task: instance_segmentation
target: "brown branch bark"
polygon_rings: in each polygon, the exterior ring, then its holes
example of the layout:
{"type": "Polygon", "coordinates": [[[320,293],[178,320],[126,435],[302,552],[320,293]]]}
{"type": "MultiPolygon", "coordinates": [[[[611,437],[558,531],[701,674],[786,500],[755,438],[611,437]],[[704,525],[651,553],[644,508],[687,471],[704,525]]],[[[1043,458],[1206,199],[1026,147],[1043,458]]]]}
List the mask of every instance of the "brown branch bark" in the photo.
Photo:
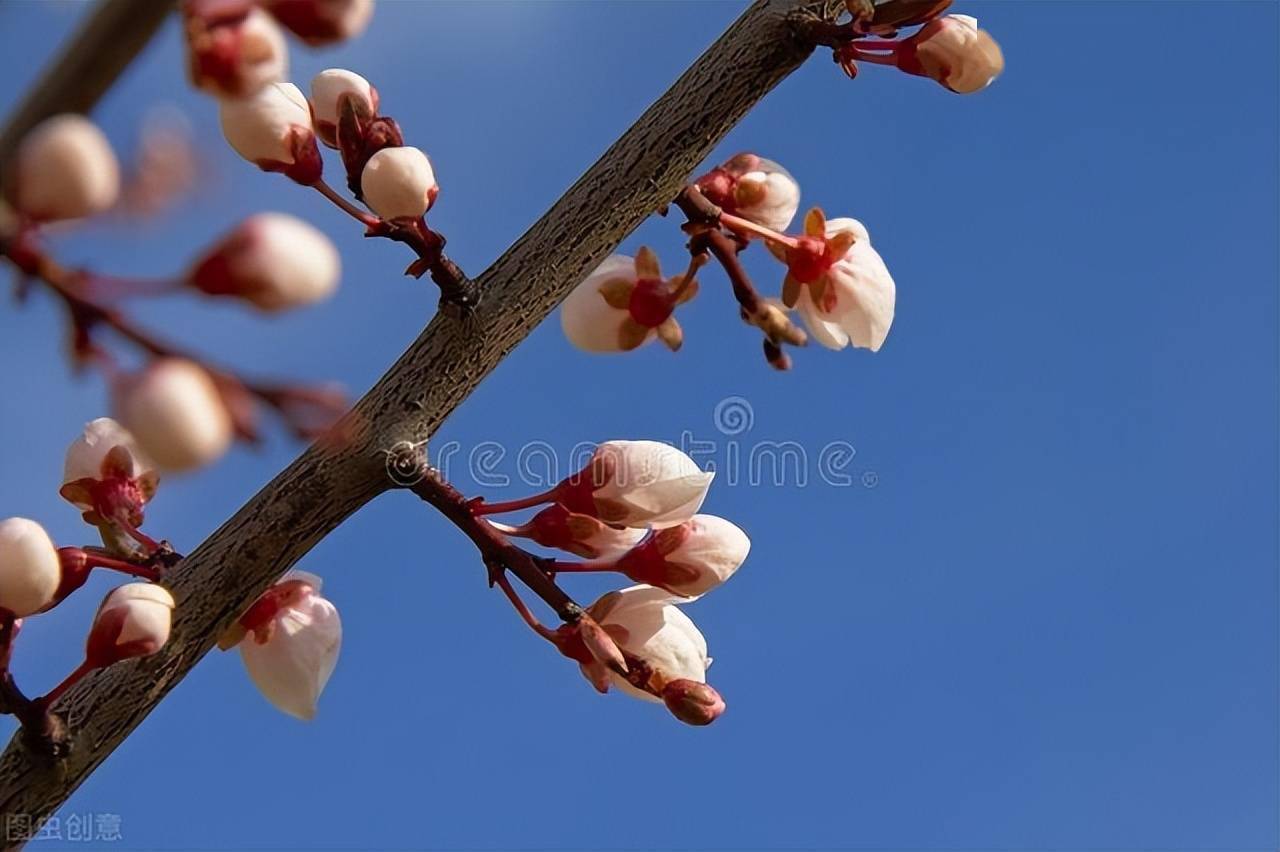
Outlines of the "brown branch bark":
{"type": "Polygon", "coordinates": [[[832,20],[843,4],[835,0],[757,0],[673,85],[477,282],[484,296],[480,306],[463,322],[438,315],[338,427],[343,440],[322,442],[308,449],[170,573],[168,583],[178,603],[172,637],[166,649],[154,657],[113,666],[72,689],[56,709],[66,716],[72,735],[72,754],[55,768],[42,768],[16,739],[0,758],[0,821],[10,814],[41,818],[53,813],[213,646],[217,635],[275,580],[348,516],[379,494],[397,486],[384,467],[387,454],[401,442],[424,442],[465,398],[595,265],[656,209],[674,199],[695,168],[744,114],[812,52],[801,25],[816,19],[832,20]]]}

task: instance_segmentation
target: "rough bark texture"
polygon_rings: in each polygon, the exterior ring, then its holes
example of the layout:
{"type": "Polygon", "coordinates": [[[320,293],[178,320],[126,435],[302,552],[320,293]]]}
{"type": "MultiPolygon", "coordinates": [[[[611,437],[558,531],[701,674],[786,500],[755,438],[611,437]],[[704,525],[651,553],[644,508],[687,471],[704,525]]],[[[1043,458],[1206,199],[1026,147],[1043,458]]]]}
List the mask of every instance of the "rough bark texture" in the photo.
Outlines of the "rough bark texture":
{"type": "MultiPolygon", "coordinates": [[[[760,0],[752,5],[653,106],[503,255],[477,279],[483,295],[479,308],[464,322],[438,315],[339,427],[344,440],[308,449],[178,566],[167,581],[179,605],[169,647],[155,657],[114,666],[72,689],[58,707],[73,731],[73,754],[56,767],[43,767],[15,740],[0,758],[0,814],[42,818],[53,813],[83,781],[132,731],[214,644],[218,634],[264,590],[339,523],[378,494],[397,486],[385,467],[386,454],[402,442],[424,442],[481,381],[557,305],[578,281],[656,209],[672,200],[710,150],[758,100],[805,60],[812,50],[796,32],[800,21],[835,17],[839,0],[760,0]]],[[[128,5],[124,0],[108,0],[106,8],[128,5]]],[[[135,5],[153,7],[151,0],[136,0],[135,5]]],[[[46,80],[66,78],[56,70],[46,80]]]]}

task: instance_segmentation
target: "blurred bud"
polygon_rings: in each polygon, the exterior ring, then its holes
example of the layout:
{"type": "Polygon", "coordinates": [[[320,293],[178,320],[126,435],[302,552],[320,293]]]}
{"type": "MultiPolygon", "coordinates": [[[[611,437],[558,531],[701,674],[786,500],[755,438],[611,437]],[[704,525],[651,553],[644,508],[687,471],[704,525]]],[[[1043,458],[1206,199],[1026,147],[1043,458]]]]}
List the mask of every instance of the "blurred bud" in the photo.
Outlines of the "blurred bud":
{"type": "Polygon", "coordinates": [[[169,639],[175,603],[170,593],[163,586],[147,583],[130,583],[113,590],[105,599],[97,613],[87,643],[86,660],[92,667],[102,668],[126,659],[149,656],[160,651],[169,639]]]}
{"type": "Polygon", "coordinates": [[[212,462],[224,453],[233,438],[232,420],[215,382],[208,372],[193,362],[176,358],[162,358],[154,361],[139,373],[122,379],[115,389],[115,405],[120,419],[131,431],[143,452],[165,471],[187,471],[212,462]]]}
{"type": "Polygon", "coordinates": [[[340,276],[340,256],[330,240],[313,226],[295,217],[280,213],[259,213],[245,220],[196,263],[189,275],[190,285],[209,295],[239,297],[264,311],[279,311],[313,303],[332,295],[340,276]]]}
{"type": "Polygon", "coordinates": [[[306,43],[312,46],[321,46],[356,37],[366,28],[373,13],[373,0],[263,0],[263,5],[282,24],[306,43]]]}
{"type": "Polygon", "coordinates": [[[23,139],[15,155],[12,196],[13,204],[28,217],[41,221],[77,219],[103,212],[116,202],[120,185],[119,167],[114,153],[106,137],[92,122],[80,115],[62,114],[45,120],[32,129],[23,139]]]}
{"type": "MultiPolygon", "coordinates": [[[[305,721],[314,718],[318,700],[335,668],[341,647],[342,624],[336,607],[320,595],[322,579],[306,572],[292,571],[255,602],[238,623],[239,629],[232,633],[239,645],[243,662],[253,682],[270,703],[282,712],[305,721]]],[[[220,644],[227,649],[236,643],[223,640],[220,644]]]]}
{"type": "Polygon", "coordinates": [[[0,609],[20,618],[37,613],[53,600],[61,581],[60,559],[53,543],[43,528],[36,522],[21,517],[12,517],[0,522],[0,609]]]}
{"type": "Polygon", "coordinates": [[[718,586],[735,573],[745,561],[750,549],[750,540],[740,528],[725,519],[711,515],[699,514],[680,525],[656,532],[617,561],[617,569],[635,581],[655,586],[687,599],[696,598],[718,586]]]}
{"type": "Polygon", "coordinates": [[[717,691],[707,684],[685,679],[670,681],[662,691],[662,698],[667,707],[676,718],[689,725],[700,726],[709,725],[721,716],[726,708],[724,701],[717,691]]]}
{"type": "Polygon", "coordinates": [[[557,501],[571,511],[621,526],[662,528],[679,525],[692,518],[704,500],[714,475],[701,470],[689,456],[677,449],[657,441],[608,441],[598,446],[585,468],[557,485],[557,501]]]}
{"type": "Polygon", "coordinates": [[[377,114],[379,99],[376,89],[363,77],[345,69],[327,69],[316,75],[311,84],[311,101],[316,132],[322,141],[331,148],[337,148],[337,127],[340,115],[339,100],[344,97],[354,98],[357,104],[357,113],[371,118],[377,114]]]}
{"type": "Polygon", "coordinates": [[[919,31],[904,42],[904,48],[898,52],[898,67],[909,73],[932,78],[952,91],[959,93],[973,93],[988,87],[1004,69],[1004,59],[998,43],[984,30],[979,29],[975,18],[964,15],[948,15],[928,22],[919,31]]]}
{"type": "Polygon", "coordinates": [[[728,213],[738,216],[775,231],[785,231],[792,221],[799,207],[800,189],[798,184],[786,169],[774,162],[752,153],[740,153],[697,180],[696,185],[707,199],[728,213]]]}
{"type": "Polygon", "coordinates": [[[664,279],[656,256],[648,247],[642,247],[634,259],[624,255],[614,255],[608,258],[570,293],[561,307],[561,325],[566,338],[576,347],[588,352],[601,353],[630,351],[655,339],[660,339],[674,351],[679,349],[684,335],[673,315],[675,308],[694,297],[698,289],[697,280],[685,281],[685,275],[664,279]]]}
{"type": "Polygon", "coordinates": [[[226,14],[202,14],[196,4],[191,4],[185,19],[188,66],[193,86],[220,97],[244,97],[255,93],[264,86],[284,79],[287,71],[287,49],[282,31],[274,19],[256,7],[230,8],[226,14]]]}
{"type": "Polygon", "coordinates": [[[380,150],[372,156],[364,166],[361,177],[362,197],[371,209],[384,220],[421,218],[430,209],[439,191],[429,159],[425,153],[415,147],[391,147],[380,150]]]}
{"type": "Polygon", "coordinates": [[[299,89],[291,83],[271,83],[247,98],[220,100],[220,123],[225,138],[238,154],[265,171],[281,172],[298,183],[310,186],[321,177],[323,166],[312,125],[310,105],[299,89]]]}

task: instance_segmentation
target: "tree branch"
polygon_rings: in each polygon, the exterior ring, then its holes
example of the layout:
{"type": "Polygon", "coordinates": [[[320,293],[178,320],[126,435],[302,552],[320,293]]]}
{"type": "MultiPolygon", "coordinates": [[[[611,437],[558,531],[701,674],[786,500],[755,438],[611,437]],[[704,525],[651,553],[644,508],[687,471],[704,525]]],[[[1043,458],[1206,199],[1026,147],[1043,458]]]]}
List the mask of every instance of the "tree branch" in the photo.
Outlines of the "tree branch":
{"type": "Polygon", "coordinates": [[[379,494],[398,485],[383,464],[401,442],[421,443],[581,280],[650,214],[673,199],[709,152],[758,100],[807,58],[813,46],[798,34],[801,25],[818,19],[833,20],[843,4],[835,0],[757,0],[673,85],[477,282],[485,298],[464,322],[438,315],[337,428],[337,436],[311,446],[166,577],[178,604],[171,641],[156,657],[116,665],[72,688],[57,709],[66,717],[72,738],[72,754],[55,769],[41,769],[17,740],[0,756],[0,822],[10,813],[40,819],[53,813],[214,645],[217,636],[269,586],[344,519],[379,494]]]}

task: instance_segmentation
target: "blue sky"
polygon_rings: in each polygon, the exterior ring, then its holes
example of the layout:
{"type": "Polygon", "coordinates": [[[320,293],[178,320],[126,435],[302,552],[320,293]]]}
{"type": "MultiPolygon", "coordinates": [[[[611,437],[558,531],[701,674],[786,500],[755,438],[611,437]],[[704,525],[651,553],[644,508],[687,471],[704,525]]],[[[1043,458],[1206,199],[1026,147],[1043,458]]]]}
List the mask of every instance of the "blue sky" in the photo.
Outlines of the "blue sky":
{"type": "MultiPolygon", "coordinates": [[[[655,707],[594,691],[490,593],[467,541],[408,495],[388,494],[350,520],[300,564],[323,577],[347,624],[343,657],[312,725],[275,714],[254,691],[234,654],[209,656],[71,800],[62,815],[118,814],[125,848],[514,848],[1271,849],[1279,844],[1277,576],[1277,11],[1276,3],[960,3],[1002,40],[1009,69],[992,89],[970,98],[876,67],[851,84],[820,54],[755,109],[716,153],[753,149],[789,167],[810,203],[863,220],[898,281],[898,318],[881,353],[802,350],[790,375],[768,371],[714,268],[684,312],[685,350],[593,359],[570,349],[554,318],[543,324],[447,423],[436,442],[506,447],[499,469],[513,476],[520,446],[627,438],[715,440],[718,463],[760,441],[796,441],[814,458],[832,441],[855,447],[849,484],[717,482],[706,507],[747,529],[755,549],[736,578],[689,609],[707,636],[729,712],[710,730],[684,728],[655,707]],[[727,436],[713,413],[728,396],[748,401],[750,429],[727,436]]],[[[740,13],[740,2],[449,4],[383,1],[366,36],[336,50],[291,52],[297,80],[336,64],[369,76],[413,142],[430,152],[444,191],[431,217],[464,269],[479,273],[740,13]]],[[[326,230],[344,253],[345,282],[333,302],[273,321],[187,299],[138,306],[145,320],[245,370],[370,386],[434,311],[433,288],[401,277],[402,247],[369,240],[309,193],[239,162],[219,139],[213,105],[184,86],[177,28],[172,22],[96,113],[122,152],[130,149],[144,114],[164,102],[188,111],[209,163],[205,192],[157,222],[97,225],[57,240],[62,258],[124,275],[172,272],[237,219],[263,208],[295,212],[326,230]]],[[[42,297],[1,312],[1,514],[38,518],[61,544],[88,542],[88,530],[56,495],[65,444],[107,405],[101,381],[68,375],[56,305],[42,297]]],[[[211,471],[164,484],[146,528],[190,550],[300,449],[277,432],[260,451],[237,450],[211,471]]],[[[8,110],[84,7],[61,2],[0,4],[0,108],[8,110]]],[[[14,667],[29,691],[40,691],[72,667],[106,577],[24,632],[14,667]]],[[[623,244],[654,246],[673,273],[682,261],[675,224],[653,218],[623,244]]],[[[762,255],[749,262],[759,284],[776,287],[781,267],[762,255]]],[[[585,601],[607,586],[592,578],[570,586],[585,601]]]]}

